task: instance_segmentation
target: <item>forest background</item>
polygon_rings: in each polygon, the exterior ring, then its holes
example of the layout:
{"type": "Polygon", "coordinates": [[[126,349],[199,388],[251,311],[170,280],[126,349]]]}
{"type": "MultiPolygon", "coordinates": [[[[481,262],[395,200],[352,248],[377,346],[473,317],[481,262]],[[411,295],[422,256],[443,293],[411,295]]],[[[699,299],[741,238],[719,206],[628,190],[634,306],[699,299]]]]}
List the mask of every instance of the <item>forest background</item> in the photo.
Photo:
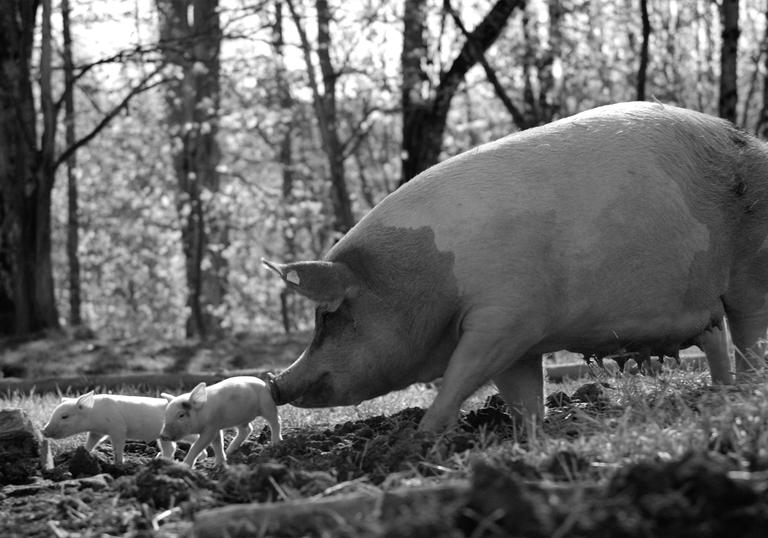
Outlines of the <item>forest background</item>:
{"type": "Polygon", "coordinates": [[[428,166],[484,142],[604,104],[637,99],[657,100],[724,117],[765,139],[768,132],[768,2],[761,0],[360,0],[0,0],[0,336],[32,338],[63,327],[86,327],[105,337],[210,338],[241,332],[288,332],[312,326],[311,304],[286,290],[260,263],[262,257],[282,261],[318,258],[381,199],[428,166]]]}

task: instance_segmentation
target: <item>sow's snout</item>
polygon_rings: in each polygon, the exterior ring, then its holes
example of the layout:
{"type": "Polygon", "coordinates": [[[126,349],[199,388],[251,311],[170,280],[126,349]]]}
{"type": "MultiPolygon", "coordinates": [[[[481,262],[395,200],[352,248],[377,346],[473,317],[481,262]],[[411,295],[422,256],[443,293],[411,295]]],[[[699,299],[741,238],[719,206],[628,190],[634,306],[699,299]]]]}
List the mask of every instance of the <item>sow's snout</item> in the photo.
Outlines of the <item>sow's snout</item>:
{"type": "Polygon", "coordinates": [[[341,401],[331,382],[333,377],[330,372],[326,372],[313,379],[301,379],[292,366],[277,376],[271,375],[266,381],[273,399],[277,405],[290,404],[299,407],[327,407],[337,405],[348,405],[346,401],[341,401]]]}

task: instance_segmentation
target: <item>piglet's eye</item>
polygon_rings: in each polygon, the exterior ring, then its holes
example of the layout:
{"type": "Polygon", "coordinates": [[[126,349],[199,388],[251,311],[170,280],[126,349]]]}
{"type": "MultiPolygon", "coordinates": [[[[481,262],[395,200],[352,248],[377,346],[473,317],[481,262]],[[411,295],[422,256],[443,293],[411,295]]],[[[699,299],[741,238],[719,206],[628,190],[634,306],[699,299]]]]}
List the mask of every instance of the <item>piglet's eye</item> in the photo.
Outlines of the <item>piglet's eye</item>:
{"type": "Polygon", "coordinates": [[[69,417],[69,415],[65,415],[67,414],[61,416],[63,417],[60,417],[64,420],[68,419],[69,417]]]}

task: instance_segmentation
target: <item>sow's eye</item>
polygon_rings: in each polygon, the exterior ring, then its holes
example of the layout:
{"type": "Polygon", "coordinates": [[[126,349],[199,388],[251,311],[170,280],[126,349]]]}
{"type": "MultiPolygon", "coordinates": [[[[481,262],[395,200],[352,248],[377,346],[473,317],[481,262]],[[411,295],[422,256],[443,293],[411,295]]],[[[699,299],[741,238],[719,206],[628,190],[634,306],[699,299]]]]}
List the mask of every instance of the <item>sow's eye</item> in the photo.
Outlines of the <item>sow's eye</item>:
{"type": "Polygon", "coordinates": [[[347,330],[354,328],[354,322],[347,302],[345,301],[334,311],[329,311],[323,306],[317,307],[315,318],[315,332],[312,346],[316,348],[319,347],[327,336],[338,335],[347,330]]]}
{"type": "Polygon", "coordinates": [[[63,415],[61,417],[62,420],[65,420],[69,418],[69,415],[67,414],[63,415]]]}
{"type": "Polygon", "coordinates": [[[321,307],[317,309],[316,325],[328,331],[339,331],[350,328],[354,323],[349,304],[345,300],[335,311],[328,311],[321,307]]]}

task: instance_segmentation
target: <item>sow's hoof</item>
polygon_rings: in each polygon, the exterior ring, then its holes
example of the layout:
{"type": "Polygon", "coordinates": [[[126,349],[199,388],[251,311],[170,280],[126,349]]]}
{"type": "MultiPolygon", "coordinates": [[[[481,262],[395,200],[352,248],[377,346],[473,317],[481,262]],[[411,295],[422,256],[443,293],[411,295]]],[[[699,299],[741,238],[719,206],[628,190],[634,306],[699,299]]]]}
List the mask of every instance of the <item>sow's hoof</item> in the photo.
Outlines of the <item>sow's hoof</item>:
{"type": "Polygon", "coordinates": [[[5,409],[0,412],[0,485],[11,484],[25,484],[31,482],[41,469],[48,469],[52,466],[49,445],[44,441],[40,432],[21,409],[5,409]]]}

